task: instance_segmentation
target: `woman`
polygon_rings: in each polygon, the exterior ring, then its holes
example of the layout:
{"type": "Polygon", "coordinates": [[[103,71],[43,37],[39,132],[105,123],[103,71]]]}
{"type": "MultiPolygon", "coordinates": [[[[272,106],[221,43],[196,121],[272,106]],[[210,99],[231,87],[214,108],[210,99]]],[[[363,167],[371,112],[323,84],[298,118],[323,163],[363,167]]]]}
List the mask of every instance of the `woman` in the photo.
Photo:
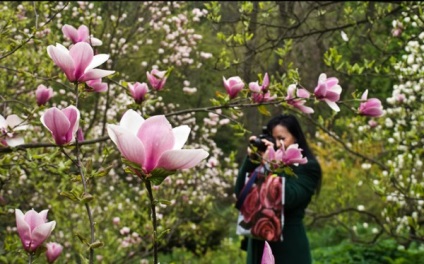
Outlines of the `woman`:
{"type": "MultiPolygon", "coordinates": [[[[292,144],[297,143],[302,150],[302,154],[309,159],[307,163],[296,166],[292,166],[293,170],[297,177],[286,177],[284,215],[285,220],[283,230],[283,242],[269,242],[275,259],[275,263],[294,264],[308,264],[312,262],[310,252],[309,243],[303,223],[306,208],[309,204],[313,195],[319,192],[322,176],[320,166],[308,145],[301,128],[296,118],[292,115],[281,115],[275,117],[268,122],[267,127],[269,132],[275,140],[277,147],[281,147],[282,143],[286,149],[292,144]]],[[[264,245],[264,241],[250,238],[248,238],[247,249],[247,264],[253,264],[260,263],[263,252],[264,245]]],[[[253,163],[250,158],[252,155],[250,148],[248,148],[249,155],[245,159],[239,171],[235,188],[235,192],[238,197],[245,183],[246,177],[246,173],[252,171],[258,166],[257,162],[253,163]]],[[[274,147],[272,142],[262,138],[262,140],[268,147],[274,147]]],[[[265,155],[263,152],[258,154],[265,155]]],[[[286,176],[282,174],[278,176],[286,176]]],[[[254,139],[254,136],[249,139],[254,139]]]]}

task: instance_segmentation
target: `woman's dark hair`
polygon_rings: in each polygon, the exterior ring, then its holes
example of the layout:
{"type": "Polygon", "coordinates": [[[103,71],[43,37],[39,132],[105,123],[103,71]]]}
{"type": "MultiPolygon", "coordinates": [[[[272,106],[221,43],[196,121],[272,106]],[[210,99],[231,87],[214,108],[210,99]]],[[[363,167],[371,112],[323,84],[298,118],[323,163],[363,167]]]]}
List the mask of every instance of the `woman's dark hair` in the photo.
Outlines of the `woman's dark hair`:
{"type": "MultiPolygon", "coordinates": [[[[285,127],[295,138],[297,143],[302,150],[302,154],[309,159],[317,160],[316,159],[307,142],[303,132],[299,123],[297,119],[294,115],[287,114],[284,114],[273,117],[267,124],[267,129],[270,136],[273,130],[277,125],[281,125],[285,127]]],[[[317,194],[319,193],[321,186],[322,177],[321,168],[320,170],[319,182],[317,188],[317,194]]],[[[319,167],[318,160],[317,162],[319,167]]]]}

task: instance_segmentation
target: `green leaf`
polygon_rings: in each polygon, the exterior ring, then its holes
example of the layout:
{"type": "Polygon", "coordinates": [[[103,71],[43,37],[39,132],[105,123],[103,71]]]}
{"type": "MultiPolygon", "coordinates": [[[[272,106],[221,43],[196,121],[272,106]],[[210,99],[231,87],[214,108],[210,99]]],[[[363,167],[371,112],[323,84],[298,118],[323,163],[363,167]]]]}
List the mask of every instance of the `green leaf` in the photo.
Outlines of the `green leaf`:
{"type": "Polygon", "coordinates": [[[268,110],[265,105],[260,105],[257,107],[259,111],[262,115],[268,116],[271,116],[271,114],[268,110]]]}
{"type": "Polygon", "coordinates": [[[81,235],[78,233],[76,233],[75,236],[77,236],[80,240],[80,241],[88,246],[90,246],[90,245],[86,239],[81,235]]]}
{"type": "Polygon", "coordinates": [[[161,204],[170,205],[171,205],[171,202],[169,200],[159,199],[158,198],[157,203],[161,204]]]}
{"type": "Polygon", "coordinates": [[[62,196],[66,197],[71,200],[75,202],[75,201],[79,201],[80,200],[76,194],[71,191],[63,191],[59,194],[62,196]]]}
{"type": "Polygon", "coordinates": [[[104,243],[100,241],[97,241],[89,245],[90,248],[99,248],[105,245],[104,244],[104,243]]]}
{"type": "Polygon", "coordinates": [[[148,178],[154,185],[158,185],[161,184],[166,177],[175,173],[176,172],[175,170],[171,171],[160,168],[155,168],[151,173],[152,176],[148,178]]]}
{"type": "Polygon", "coordinates": [[[170,232],[170,229],[169,228],[164,230],[158,235],[157,239],[159,240],[160,239],[166,234],[170,232]]]}

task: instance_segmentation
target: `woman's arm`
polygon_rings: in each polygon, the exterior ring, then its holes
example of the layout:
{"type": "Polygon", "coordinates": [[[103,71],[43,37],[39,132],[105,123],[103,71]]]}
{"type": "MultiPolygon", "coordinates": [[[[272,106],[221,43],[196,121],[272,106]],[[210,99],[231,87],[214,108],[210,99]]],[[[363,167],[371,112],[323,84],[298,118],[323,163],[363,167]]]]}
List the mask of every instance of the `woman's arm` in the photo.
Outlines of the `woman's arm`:
{"type": "Polygon", "coordinates": [[[296,173],[297,177],[286,176],[285,193],[285,208],[288,209],[295,208],[301,206],[306,206],[310,201],[312,196],[315,192],[321,175],[321,170],[319,164],[314,160],[309,160],[307,164],[301,165],[293,170],[296,173]]]}

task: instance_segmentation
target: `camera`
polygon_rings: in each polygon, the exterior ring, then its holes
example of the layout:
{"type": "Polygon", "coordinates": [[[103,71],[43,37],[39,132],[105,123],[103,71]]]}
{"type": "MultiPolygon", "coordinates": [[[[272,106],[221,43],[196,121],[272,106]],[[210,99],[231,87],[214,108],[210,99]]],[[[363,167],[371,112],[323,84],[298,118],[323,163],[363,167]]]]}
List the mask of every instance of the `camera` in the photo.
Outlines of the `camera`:
{"type": "Polygon", "coordinates": [[[263,126],[262,129],[262,133],[253,140],[250,140],[250,144],[255,147],[256,147],[258,151],[265,152],[267,148],[267,147],[263,141],[261,140],[264,139],[265,139],[273,143],[274,145],[274,150],[277,146],[276,145],[275,139],[268,133],[268,130],[266,126],[263,126]]]}

